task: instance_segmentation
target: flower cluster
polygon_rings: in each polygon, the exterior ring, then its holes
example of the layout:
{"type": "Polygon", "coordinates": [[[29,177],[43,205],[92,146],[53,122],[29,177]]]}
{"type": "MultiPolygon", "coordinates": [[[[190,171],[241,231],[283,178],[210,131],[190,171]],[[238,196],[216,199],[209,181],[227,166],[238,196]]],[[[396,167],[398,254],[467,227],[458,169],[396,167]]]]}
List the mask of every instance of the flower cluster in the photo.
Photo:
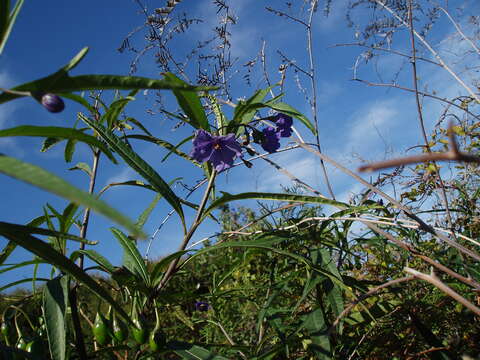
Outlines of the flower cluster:
{"type": "Polygon", "coordinates": [[[262,131],[263,138],[260,143],[263,149],[268,152],[272,153],[279,149],[280,145],[280,141],[279,141],[281,137],[290,137],[292,133],[292,128],[293,122],[292,117],[282,113],[278,113],[271,119],[275,124],[276,128],[270,127],[265,127],[262,131]]]}
{"type": "MultiPolygon", "coordinates": [[[[235,134],[229,134],[222,136],[215,136],[204,130],[201,129],[196,131],[193,143],[193,148],[190,155],[193,159],[201,163],[208,161],[212,164],[216,171],[220,172],[231,167],[235,158],[243,158],[241,147],[235,137],[235,134]]],[[[277,151],[280,146],[280,137],[290,137],[292,133],[292,128],[293,122],[292,117],[282,113],[279,113],[269,119],[274,123],[275,127],[270,126],[263,129],[261,133],[255,130],[253,135],[254,137],[254,142],[259,143],[264,150],[270,153],[277,151]]]]}

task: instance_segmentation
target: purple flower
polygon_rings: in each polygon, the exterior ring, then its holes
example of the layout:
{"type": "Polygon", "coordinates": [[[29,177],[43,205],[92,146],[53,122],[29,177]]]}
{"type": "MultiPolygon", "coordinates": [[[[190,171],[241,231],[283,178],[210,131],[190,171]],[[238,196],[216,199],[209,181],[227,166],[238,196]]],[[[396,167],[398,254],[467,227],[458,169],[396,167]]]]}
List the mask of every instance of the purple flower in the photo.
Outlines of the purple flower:
{"type": "Polygon", "coordinates": [[[50,93],[45,93],[41,98],[41,103],[49,112],[56,113],[63,111],[65,107],[63,100],[58,96],[54,94],[50,93]]]}
{"type": "Polygon", "coordinates": [[[282,113],[277,113],[273,118],[272,120],[275,124],[277,128],[276,130],[280,137],[290,137],[292,133],[292,128],[293,122],[292,117],[282,113]]]}
{"type": "Polygon", "coordinates": [[[278,150],[280,146],[280,142],[279,141],[280,135],[277,131],[277,130],[272,127],[267,127],[262,130],[263,138],[261,141],[261,145],[264,150],[270,153],[276,152],[276,150],[278,150]]]}
{"type": "Polygon", "coordinates": [[[233,161],[235,157],[242,157],[241,149],[240,145],[235,138],[235,134],[229,134],[225,136],[214,136],[206,131],[204,130],[197,130],[193,143],[193,148],[190,155],[192,158],[201,163],[209,160],[218,172],[219,172],[229,168],[233,165],[233,161]]]}
{"type": "Polygon", "coordinates": [[[209,304],[207,302],[199,301],[200,302],[195,302],[195,308],[197,311],[201,311],[204,312],[209,310],[209,304]]]}

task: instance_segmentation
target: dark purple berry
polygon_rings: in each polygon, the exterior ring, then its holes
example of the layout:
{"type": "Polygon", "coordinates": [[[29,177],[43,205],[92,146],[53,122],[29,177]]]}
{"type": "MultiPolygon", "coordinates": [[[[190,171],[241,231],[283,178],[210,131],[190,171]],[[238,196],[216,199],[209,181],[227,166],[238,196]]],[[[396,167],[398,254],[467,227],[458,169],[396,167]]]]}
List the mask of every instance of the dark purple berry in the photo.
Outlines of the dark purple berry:
{"type": "Polygon", "coordinates": [[[49,112],[56,113],[63,111],[65,107],[65,105],[62,99],[58,96],[54,94],[50,93],[45,93],[41,98],[41,102],[42,104],[49,112]]]}

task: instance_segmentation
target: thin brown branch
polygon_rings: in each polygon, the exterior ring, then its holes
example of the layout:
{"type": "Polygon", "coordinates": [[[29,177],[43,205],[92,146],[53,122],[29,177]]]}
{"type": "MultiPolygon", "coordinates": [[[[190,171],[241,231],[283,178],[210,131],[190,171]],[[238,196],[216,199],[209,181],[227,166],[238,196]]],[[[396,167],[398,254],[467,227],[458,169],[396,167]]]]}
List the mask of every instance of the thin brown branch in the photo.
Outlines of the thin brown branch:
{"type": "Polygon", "coordinates": [[[454,161],[472,163],[480,163],[480,157],[473,155],[461,152],[458,150],[458,146],[452,130],[452,126],[451,123],[448,130],[450,150],[449,151],[440,153],[433,153],[417,155],[401,158],[387,160],[366,165],[359,167],[358,171],[362,172],[369,171],[374,171],[392,167],[417,163],[421,162],[440,161],[454,161]]]}
{"type": "Polygon", "coordinates": [[[328,330],[328,334],[331,334],[339,323],[341,319],[348,315],[355,306],[362,301],[374,295],[379,292],[379,291],[394,285],[413,280],[415,276],[408,276],[400,278],[389,281],[370,290],[368,292],[361,295],[347,306],[337,317],[328,330]]]}
{"type": "Polygon", "coordinates": [[[462,296],[446,285],[438,279],[434,273],[428,275],[408,267],[404,267],[404,271],[412,275],[417,278],[428,282],[436,287],[472,311],[478,316],[480,316],[480,309],[462,296]]]}
{"type": "MultiPolygon", "coordinates": [[[[433,48],[425,39],[422,35],[420,35],[417,31],[413,30],[415,36],[432,54],[447,72],[468,92],[472,98],[474,98],[480,104],[480,97],[450,68],[440,56],[433,48]]],[[[387,5],[386,1],[382,0],[373,0],[387,11],[398,21],[408,28],[411,26],[403,19],[393,10],[387,5]]]]}
{"type": "Polygon", "coordinates": [[[409,208],[369,183],[359,176],[343,166],[332,159],[304,143],[297,142],[299,146],[321,158],[328,162],[346,174],[350,176],[377,194],[389,201],[399,209],[403,211],[406,215],[417,222],[421,229],[435,236],[461,252],[480,262],[480,255],[475,252],[468,249],[440,233],[434,229],[415,214],[409,208]]]}

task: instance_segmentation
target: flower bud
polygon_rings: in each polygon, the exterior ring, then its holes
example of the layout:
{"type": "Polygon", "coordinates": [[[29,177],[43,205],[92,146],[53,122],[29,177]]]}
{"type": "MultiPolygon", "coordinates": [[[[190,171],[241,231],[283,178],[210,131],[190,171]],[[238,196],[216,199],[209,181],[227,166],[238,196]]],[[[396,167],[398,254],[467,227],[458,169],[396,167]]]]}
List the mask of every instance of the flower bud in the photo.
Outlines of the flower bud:
{"type": "Polygon", "coordinates": [[[47,93],[41,96],[41,103],[49,112],[56,113],[63,111],[65,107],[65,105],[62,99],[58,96],[54,94],[50,93],[47,93]]]}

